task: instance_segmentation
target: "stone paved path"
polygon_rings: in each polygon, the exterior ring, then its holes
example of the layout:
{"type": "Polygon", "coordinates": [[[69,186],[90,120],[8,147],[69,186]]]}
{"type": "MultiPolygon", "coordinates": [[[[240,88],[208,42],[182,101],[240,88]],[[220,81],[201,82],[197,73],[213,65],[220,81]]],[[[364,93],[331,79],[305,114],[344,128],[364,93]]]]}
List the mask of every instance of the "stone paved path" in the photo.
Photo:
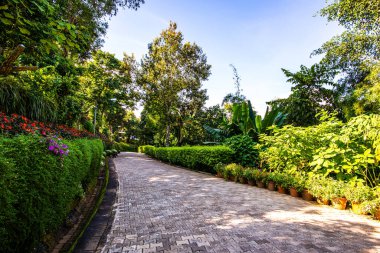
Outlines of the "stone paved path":
{"type": "Polygon", "coordinates": [[[258,188],[225,181],[215,177],[167,165],[151,159],[141,154],[123,153],[114,160],[119,178],[118,199],[114,208],[116,209],[115,219],[102,252],[213,252],[218,253],[233,252],[380,252],[380,222],[371,220],[365,217],[352,214],[348,211],[341,211],[325,206],[320,206],[297,198],[258,188]]]}

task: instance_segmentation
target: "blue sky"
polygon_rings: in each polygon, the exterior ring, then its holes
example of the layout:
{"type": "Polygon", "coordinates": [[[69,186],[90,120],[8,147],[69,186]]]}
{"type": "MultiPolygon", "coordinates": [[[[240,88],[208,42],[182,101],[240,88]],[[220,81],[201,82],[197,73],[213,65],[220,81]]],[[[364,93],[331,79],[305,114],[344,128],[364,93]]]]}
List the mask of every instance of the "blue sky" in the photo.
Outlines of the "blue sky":
{"type": "Polygon", "coordinates": [[[103,50],[113,53],[121,59],[124,52],[135,55],[138,60],[147,52],[147,46],[163,30],[167,28],[170,21],[176,22],[178,29],[183,33],[185,41],[195,42],[202,48],[208,59],[208,63],[212,65],[212,74],[202,86],[208,90],[209,99],[206,104],[208,106],[220,104],[226,94],[235,91],[232,70],[230,64],[235,65],[241,78],[241,86],[243,93],[250,100],[257,111],[261,114],[265,113],[266,102],[273,99],[287,97],[290,92],[291,85],[286,83],[286,79],[282,72],[281,67],[296,72],[301,64],[308,66],[319,61],[320,57],[310,57],[310,53],[321,46],[323,42],[340,33],[342,29],[333,23],[328,23],[326,19],[318,16],[317,12],[326,5],[325,0],[207,0],[148,0],[137,11],[129,10],[120,10],[117,15],[111,19],[103,50]]]}

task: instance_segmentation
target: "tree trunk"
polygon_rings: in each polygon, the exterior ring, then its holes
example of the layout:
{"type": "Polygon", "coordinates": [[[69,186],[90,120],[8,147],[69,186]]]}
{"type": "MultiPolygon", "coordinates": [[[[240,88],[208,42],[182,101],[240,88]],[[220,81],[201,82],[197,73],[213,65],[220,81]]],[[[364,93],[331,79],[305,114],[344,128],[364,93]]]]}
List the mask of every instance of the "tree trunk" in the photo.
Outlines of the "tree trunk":
{"type": "Polygon", "coordinates": [[[166,133],[165,146],[169,147],[168,146],[170,145],[170,125],[168,124],[166,128],[166,133]]]}
{"type": "Polygon", "coordinates": [[[179,123],[178,132],[178,146],[182,146],[183,138],[182,132],[183,124],[182,122],[179,123]]]}

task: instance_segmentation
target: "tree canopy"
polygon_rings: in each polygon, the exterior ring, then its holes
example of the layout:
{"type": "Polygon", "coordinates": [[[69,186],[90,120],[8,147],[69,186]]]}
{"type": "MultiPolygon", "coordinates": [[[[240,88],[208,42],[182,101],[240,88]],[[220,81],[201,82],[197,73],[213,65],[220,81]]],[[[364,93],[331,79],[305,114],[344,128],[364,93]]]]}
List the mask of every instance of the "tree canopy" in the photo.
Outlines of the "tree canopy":
{"type": "MultiPolygon", "coordinates": [[[[379,41],[380,27],[379,19],[380,11],[380,2],[371,0],[342,0],[340,1],[333,1],[320,11],[320,14],[328,19],[328,21],[336,21],[346,29],[342,34],[334,37],[325,43],[318,49],[313,52],[314,55],[324,55],[322,62],[331,69],[339,70],[340,74],[339,86],[338,87],[342,95],[343,102],[342,104],[346,117],[356,116],[359,110],[352,110],[355,106],[357,95],[357,89],[361,90],[373,87],[378,84],[369,82],[374,79],[368,77],[376,71],[376,67],[379,63],[380,49],[380,39],[379,41]]],[[[371,106],[366,108],[368,113],[375,107],[371,106]]],[[[360,99],[365,103],[371,103],[371,101],[364,102],[363,99],[366,100],[366,96],[360,99]]],[[[371,90],[377,90],[377,88],[371,90]]]]}
{"type": "Polygon", "coordinates": [[[178,31],[176,23],[171,22],[168,29],[164,30],[148,47],[148,53],[143,59],[141,65],[141,73],[139,82],[143,91],[145,109],[149,112],[158,116],[161,127],[165,127],[165,144],[170,145],[170,137],[173,127],[176,127],[178,132],[178,140],[181,144],[182,133],[183,127],[186,121],[190,120],[203,106],[207,99],[206,90],[202,89],[202,81],[206,81],[210,73],[211,66],[207,64],[207,59],[201,48],[194,43],[184,42],[182,33],[178,31]]]}

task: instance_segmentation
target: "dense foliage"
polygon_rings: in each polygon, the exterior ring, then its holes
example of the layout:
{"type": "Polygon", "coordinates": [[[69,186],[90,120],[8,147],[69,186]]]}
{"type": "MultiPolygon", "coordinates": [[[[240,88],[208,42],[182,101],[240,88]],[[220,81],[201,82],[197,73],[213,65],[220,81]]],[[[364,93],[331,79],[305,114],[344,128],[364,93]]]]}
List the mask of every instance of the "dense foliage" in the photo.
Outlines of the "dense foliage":
{"type": "Polygon", "coordinates": [[[136,152],[138,151],[138,147],[134,145],[122,142],[116,142],[113,144],[113,148],[119,151],[120,152],[136,152]]]}
{"type": "Polygon", "coordinates": [[[217,146],[207,147],[203,146],[183,147],[162,147],[158,148],[151,146],[145,146],[139,150],[144,152],[148,155],[163,161],[178,165],[192,169],[204,171],[209,172],[214,172],[214,167],[218,162],[225,163],[229,163],[232,161],[234,152],[230,148],[223,146],[217,146]]]}
{"type": "Polygon", "coordinates": [[[265,162],[269,169],[275,171],[285,171],[290,173],[305,172],[327,176],[342,180],[351,181],[361,181],[373,187],[379,185],[380,172],[379,170],[380,148],[379,144],[380,136],[380,115],[363,115],[353,118],[345,124],[333,117],[326,119],[319,125],[303,128],[299,127],[287,126],[281,129],[276,129],[273,136],[262,136],[262,145],[266,148],[260,154],[261,159],[265,162]]]}
{"type": "Polygon", "coordinates": [[[77,56],[86,57],[94,49],[99,48],[102,44],[107,27],[107,18],[116,14],[119,7],[125,7],[137,9],[144,0],[122,0],[78,1],[63,1],[37,0],[26,3],[21,1],[13,0],[7,0],[1,2],[0,11],[0,23],[2,28],[0,32],[0,63],[8,53],[18,45],[23,43],[26,47],[26,55],[22,61],[27,62],[38,63],[45,66],[54,62],[53,58],[68,58],[77,56]]]}
{"type": "Polygon", "coordinates": [[[45,140],[33,135],[20,135],[12,138],[0,138],[0,243],[1,251],[8,252],[31,252],[44,235],[57,229],[63,222],[75,201],[83,196],[85,190],[98,174],[102,157],[103,143],[99,140],[78,139],[64,142],[70,149],[69,155],[61,159],[48,150],[48,145],[45,140]]]}
{"type": "Polygon", "coordinates": [[[139,81],[144,94],[144,109],[157,118],[157,127],[160,132],[166,146],[170,145],[171,136],[175,137],[179,145],[183,144],[187,122],[192,120],[195,114],[201,109],[208,98],[206,94],[206,90],[202,88],[202,82],[209,78],[211,66],[207,64],[207,58],[200,47],[194,43],[183,42],[183,36],[181,32],[177,31],[177,25],[171,22],[168,29],[164,30],[149,46],[148,54],[143,58],[141,66],[141,73],[139,81]]]}
{"type": "Polygon", "coordinates": [[[259,153],[257,148],[256,145],[258,143],[253,142],[251,138],[249,136],[245,135],[236,135],[225,140],[223,143],[234,151],[234,161],[237,163],[241,164],[243,166],[248,166],[250,167],[257,166],[259,153]]]}

